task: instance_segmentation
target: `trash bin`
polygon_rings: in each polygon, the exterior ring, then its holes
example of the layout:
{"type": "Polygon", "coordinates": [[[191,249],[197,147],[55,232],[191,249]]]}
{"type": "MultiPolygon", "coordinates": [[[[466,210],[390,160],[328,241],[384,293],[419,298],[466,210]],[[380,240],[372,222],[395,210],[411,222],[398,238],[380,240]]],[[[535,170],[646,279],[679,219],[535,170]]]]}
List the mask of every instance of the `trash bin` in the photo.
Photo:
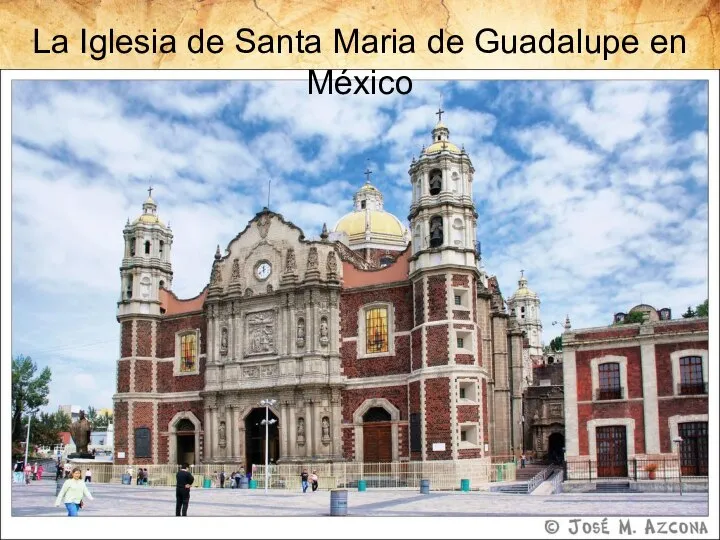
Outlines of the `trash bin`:
{"type": "Polygon", "coordinates": [[[347,516],[347,490],[331,490],[330,509],[330,516],[347,516]]]}
{"type": "Polygon", "coordinates": [[[249,481],[249,489],[257,489],[257,480],[251,479],[249,481]]]}
{"type": "Polygon", "coordinates": [[[247,477],[242,475],[239,479],[239,489],[248,489],[249,487],[249,481],[247,477]]]}
{"type": "Polygon", "coordinates": [[[358,491],[362,491],[362,492],[366,491],[366,481],[361,479],[361,480],[358,481],[358,491]]]}
{"type": "Polygon", "coordinates": [[[130,485],[131,483],[131,478],[132,478],[130,474],[123,474],[121,478],[121,481],[123,485],[130,485]]]}
{"type": "Polygon", "coordinates": [[[470,480],[468,479],[461,479],[461,491],[462,491],[466,492],[470,490],[470,480]]]}
{"type": "Polygon", "coordinates": [[[430,483],[429,479],[422,479],[420,482],[420,493],[423,494],[429,494],[430,490],[430,483]]]}
{"type": "Polygon", "coordinates": [[[211,478],[207,477],[206,476],[203,480],[203,488],[211,488],[212,486],[212,482],[211,478]]]}

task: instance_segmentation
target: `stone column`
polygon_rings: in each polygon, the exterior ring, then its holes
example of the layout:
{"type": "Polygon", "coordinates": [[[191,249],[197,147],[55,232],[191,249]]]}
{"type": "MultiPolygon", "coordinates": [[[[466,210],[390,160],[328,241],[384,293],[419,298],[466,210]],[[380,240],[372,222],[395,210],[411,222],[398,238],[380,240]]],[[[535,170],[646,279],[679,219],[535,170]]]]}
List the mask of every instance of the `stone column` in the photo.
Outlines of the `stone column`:
{"type": "Polygon", "coordinates": [[[657,393],[657,376],[656,371],[655,348],[654,343],[650,342],[641,344],[641,363],[642,371],[643,403],[645,438],[645,454],[659,454],[661,451],[660,446],[659,419],[657,393]]]}
{"type": "Polygon", "coordinates": [[[212,454],[213,440],[211,424],[211,410],[208,406],[205,410],[205,415],[203,427],[204,433],[204,461],[206,462],[212,460],[212,454]]]}
{"type": "Polygon", "coordinates": [[[305,427],[306,431],[305,436],[305,455],[309,457],[314,456],[313,440],[314,442],[314,431],[312,409],[312,402],[308,399],[305,404],[305,427]]]}
{"type": "Polygon", "coordinates": [[[234,457],[234,440],[235,436],[233,426],[233,415],[234,407],[226,405],[225,410],[226,439],[226,450],[225,454],[226,458],[234,457]]]}
{"type": "Polygon", "coordinates": [[[342,413],[340,400],[338,394],[337,399],[334,395],[331,402],[332,413],[331,416],[331,450],[333,458],[342,456],[342,438],[341,431],[342,413]]]}
{"type": "Polygon", "coordinates": [[[297,416],[295,406],[289,408],[287,412],[288,416],[289,426],[287,433],[288,452],[287,456],[292,458],[298,455],[297,439],[297,435],[296,416],[297,416]]]}
{"type": "Polygon", "coordinates": [[[287,402],[281,400],[280,407],[281,405],[280,414],[280,423],[279,428],[281,428],[279,433],[280,435],[280,458],[284,458],[288,456],[288,440],[289,436],[288,421],[288,409],[287,402]]]}
{"type": "Polygon", "coordinates": [[[218,426],[218,410],[219,409],[215,408],[211,410],[210,418],[211,416],[211,425],[210,425],[212,440],[212,454],[214,460],[219,454],[218,438],[217,434],[218,426]]]}
{"type": "Polygon", "coordinates": [[[241,451],[241,435],[245,434],[241,426],[240,411],[238,406],[233,409],[233,442],[234,440],[233,453],[236,461],[243,462],[244,458],[241,451]]]}
{"type": "Polygon", "coordinates": [[[576,357],[575,350],[564,349],[563,354],[563,363],[564,404],[565,432],[565,456],[579,456],[579,430],[578,419],[576,357]]]}
{"type": "Polygon", "coordinates": [[[322,433],[321,414],[321,403],[319,400],[315,400],[312,405],[313,413],[313,423],[314,427],[313,432],[313,449],[312,456],[318,456],[325,453],[321,440],[322,433]]]}

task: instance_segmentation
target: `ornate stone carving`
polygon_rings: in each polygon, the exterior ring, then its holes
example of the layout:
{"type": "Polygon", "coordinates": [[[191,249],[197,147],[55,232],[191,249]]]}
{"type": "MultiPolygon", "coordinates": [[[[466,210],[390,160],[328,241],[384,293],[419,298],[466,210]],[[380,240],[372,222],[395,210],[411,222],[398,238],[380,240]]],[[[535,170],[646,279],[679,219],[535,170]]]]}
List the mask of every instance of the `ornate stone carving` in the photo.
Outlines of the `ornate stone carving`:
{"type": "Polygon", "coordinates": [[[253,292],[251,288],[246,288],[244,294],[245,297],[251,297],[253,296],[253,292]]]}
{"type": "Polygon", "coordinates": [[[298,347],[304,347],[305,343],[305,322],[304,318],[299,318],[297,322],[296,335],[296,343],[298,347]]]}
{"type": "Polygon", "coordinates": [[[249,366],[243,368],[243,377],[248,378],[258,378],[259,376],[259,368],[256,366],[249,366]]]}
{"type": "Polygon", "coordinates": [[[287,250],[286,259],[285,272],[289,274],[293,274],[296,270],[296,260],[294,248],[290,248],[287,250]]]}
{"type": "Polygon", "coordinates": [[[328,416],[323,416],[321,424],[322,429],[321,432],[322,433],[321,440],[325,446],[330,443],[330,424],[328,416]]]}
{"type": "Polygon", "coordinates": [[[328,322],[326,318],[322,316],[320,324],[320,341],[321,345],[325,346],[329,343],[328,330],[328,322]]]}
{"type": "Polygon", "coordinates": [[[268,284],[266,288],[267,293],[272,293],[274,289],[272,284],[268,284]]]}
{"type": "Polygon", "coordinates": [[[258,220],[257,224],[260,235],[264,240],[267,235],[271,222],[271,218],[268,213],[263,213],[258,220]]]}
{"type": "Polygon", "coordinates": [[[265,354],[274,352],[275,348],[274,338],[275,336],[275,316],[273,311],[265,311],[250,314],[247,318],[247,333],[246,342],[249,346],[250,354],[265,354]]]}
{"type": "Polygon", "coordinates": [[[224,448],[225,448],[226,444],[226,426],[224,421],[219,422],[218,433],[218,443],[219,447],[224,448]]]}
{"type": "Polygon", "coordinates": [[[221,265],[216,263],[213,266],[211,277],[211,286],[219,286],[222,284],[221,265]]]}
{"type": "Polygon", "coordinates": [[[329,251],[327,258],[326,268],[328,276],[329,277],[336,275],[338,269],[336,256],[334,251],[329,251]]]}
{"type": "Polygon", "coordinates": [[[228,351],[228,329],[224,327],[223,327],[221,331],[221,335],[220,352],[221,355],[226,355],[228,351]]]}
{"type": "Polygon", "coordinates": [[[238,258],[235,258],[233,261],[230,282],[233,283],[239,283],[241,278],[238,258]]]}
{"type": "Polygon", "coordinates": [[[311,246],[309,250],[306,269],[307,271],[318,270],[318,256],[317,247],[311,246]]]}
{"type": "Polygon", "coordinates": [[[264,365],[262,366],[245,366],[242,373],[244,378],[251,379],[256,379],[262,377],[268,378],[269,377],[276,377],[278,374],[278,369],[277,365],[264,365]]]}
{"type": "Polygon", "coordinates": [[[296,438],[298,446],[305,446],[305,422],[303,417],[299,417],[297,421],[297,434],[296,438]]]}

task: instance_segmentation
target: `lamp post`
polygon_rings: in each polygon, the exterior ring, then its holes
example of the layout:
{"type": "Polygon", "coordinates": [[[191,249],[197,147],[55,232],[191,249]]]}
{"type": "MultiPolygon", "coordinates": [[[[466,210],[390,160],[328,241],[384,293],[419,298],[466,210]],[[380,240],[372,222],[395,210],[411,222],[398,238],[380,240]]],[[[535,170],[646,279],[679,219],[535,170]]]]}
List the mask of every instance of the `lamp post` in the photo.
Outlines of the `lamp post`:
{"type": "Polygon", "coordinates": [[[682,473],[681,450],[681,444],[683,440],[682,437],[679,436],[673,439],[673,443],[675,443],[677,447],[678,463],[678,475],[679,479],[680,497],[683,493],[682,488],[682,473]]]}
{"type": "Polygon", "coordinates": [[[265,494],[268,490],[269,478],[269,425],[273,424],[278,421],[275,419],[269,420],[269,408],[278,402],[274,399],[264,399],[259,403],[265,407],[266,412],[265,417],[261,424],[265,425],[265,494]]]}
{"type": "Polygon", "coordinates": [[[25,453],[24,457],[23,470],[23,474],[25,469],[27,465],[29,445],[30,435],[30,431],[31,421],[33,417],[34,413],[33,411],[28,417],[27,433],[26,438],[25,453]]]}

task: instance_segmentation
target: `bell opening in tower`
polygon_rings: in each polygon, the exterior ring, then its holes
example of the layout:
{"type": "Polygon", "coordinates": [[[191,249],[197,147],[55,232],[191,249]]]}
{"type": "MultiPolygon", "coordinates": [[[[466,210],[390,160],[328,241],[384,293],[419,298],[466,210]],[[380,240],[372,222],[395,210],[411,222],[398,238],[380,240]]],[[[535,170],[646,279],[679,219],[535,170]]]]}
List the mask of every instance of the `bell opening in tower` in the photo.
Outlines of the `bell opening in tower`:
{"type": "Polygon", "coordinates": [[[430,247],[432,248],[441,246],[443,243],[443,230],[442,217],[436,216],[431,219],[430,224],[430,247]]]}

